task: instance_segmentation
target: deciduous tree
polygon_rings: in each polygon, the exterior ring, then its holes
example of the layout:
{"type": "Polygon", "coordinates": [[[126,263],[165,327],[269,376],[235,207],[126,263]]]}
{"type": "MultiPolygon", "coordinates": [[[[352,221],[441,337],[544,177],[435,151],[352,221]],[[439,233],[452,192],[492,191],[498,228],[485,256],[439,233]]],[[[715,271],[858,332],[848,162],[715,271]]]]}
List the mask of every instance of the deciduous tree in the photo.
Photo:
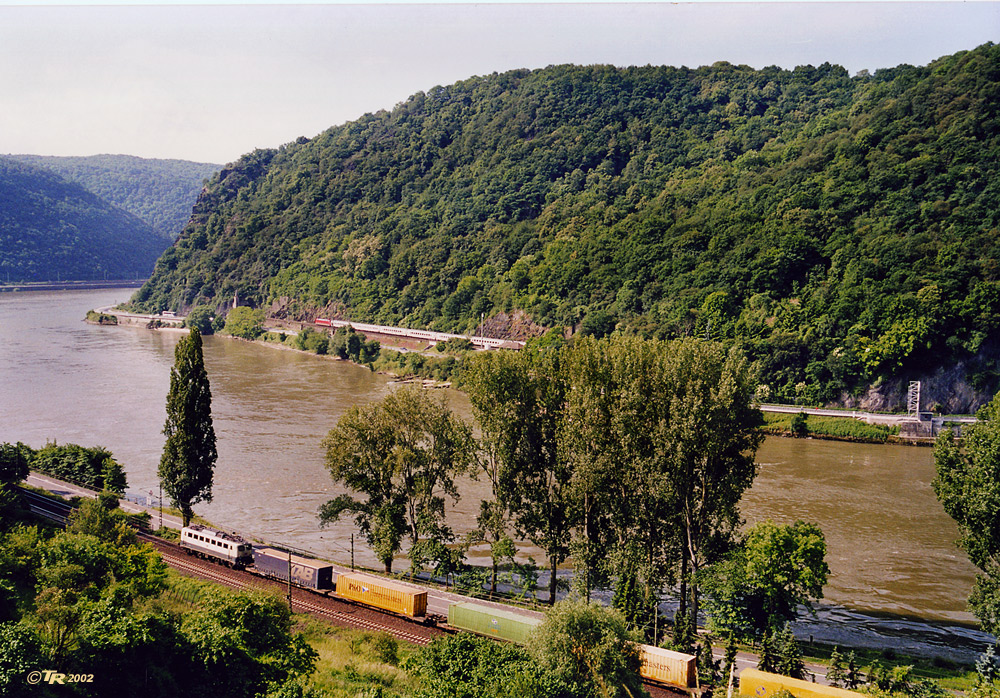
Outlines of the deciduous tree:
{"type": "Polygon", "coordinates": [[[741,544],[723,561],[716,564],[708,572],[705,585],[711,594],[707,604],[711,624],[716,631],[750,640],[778,631],[787,623],[793,620],[800,605],[810,608],[813,601],[820,599],[829,571],[825,558],[826,546],[822,531],[816,525],[799,521],[790,525],[779,525],[767,520],[752,527],[746,534],[741,544]]]}
{"type": "Polygon", "coordinates": [[[933,482],[934,491],[949,515],[957,522],[961,537],[958,543],[980,571],[969,599],[970,607],[980,620],[985,631],[994,633],[1000,630],[1000,395],[996,395],[991,402],[977,413],[978,423],[964,427],[961,446],[951,430],[947,430],[939,437],[935,447],[936,476],[933,482]]]}
{"type": "Polygon", "coordinates": [[[264,331],[265,312],[260,309],[254,309],[244,306],[240,306],[232,309],[226,317],[225,331],[233,336],[249,340],[256,340],[264,331]]]}
{"type": "Polygon", "coordinates": [[[695,621],[699,608],[698,572],[706,565],[720,558],[729,546],[740,523],[739,502],[756,475],[755,453],[763,439],[760,412],[753,403],[756,380],[743,354],[736,348],[726,350],[720,344],[684,338],[671,344],[664,374],[664,384],[669,391],[666,400],[670,407],[669,417],[663,432],[669,478],[674,482],[675,505],[680,517],[682,600],[683,608],[695,621]]]}
{"type": "Polygon", "coordinates": [[[557,604],[546,613],[545,620],[533,633],[528,643],[529,652],[544,672],[566,686],[569,695],[598,698],[618,698],[648,696],[639,677],[640,660],[637,642],[638,636],[628,630],[624,617],[617,610],[579,600],[566,600],[557,604]]]}
{"type": "Polygon", "coordinates": [[[456,476],[467,471],[471,464],[473,445],[470,427],[452,414],[443,401],[436,402],[421,390],[403,389],[390,393],[383,401],[367,406],[352,406],[325,438],[326,464],[334,481],[366,497],[360,500],[347,493],[326,503],[320,510],[321,523],[336,521],[342,513],[350,512],[387,572],[391,571],[393,556],[400,550],[403,536],[408,534],[415,553],[420,553],[419,544],[424,537],[444,541],[450,539],[451,532],[444,523],[445,494],[457,500],[458,496],[454,481],[456,476]]]}
{"type": "Polygon", "coordinates": [[[550,348],[539,351],[499,352],[472,359],[467,376],[470,398],[482,429],[487,461],[483,463],[494,486],[494,501],[488,503],[482,523],[491,526],[493,540],[502,540],[502,513],[509,510],[517,532],[545,551],[550,570],[549,601],[554,604],[557,584],[557,567],[568,556],[571,534],[576,522],[570,483],[572,472],[560,434],[564,417],[567,385],[561,348],[550,348]]]}

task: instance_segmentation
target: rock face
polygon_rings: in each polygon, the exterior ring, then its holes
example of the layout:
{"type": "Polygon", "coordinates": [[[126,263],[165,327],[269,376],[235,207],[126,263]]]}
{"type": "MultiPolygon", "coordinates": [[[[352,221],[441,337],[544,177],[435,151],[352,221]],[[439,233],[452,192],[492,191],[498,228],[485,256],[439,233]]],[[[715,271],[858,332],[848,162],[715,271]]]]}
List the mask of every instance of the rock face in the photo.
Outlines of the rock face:
{"type": "Polygon", "coordinates": [[[861,397],[843,394],[840,403],[844,407],[875,412],[906,412],[909,380],[921,381],[921,410],[944,414],[973,414],[991,400],[996,390],[996,381],[1000,371],[1000,362],[996,346],[984,347],[976,356],[968,360],[941,367],[930,373],[916,375],[908,379],[896,379],[871,386],[861,397]]]}
{"type": "Polygon", "coordinates": [[[482,334],[488,337],[518,340],[525,340],[542,335],[546,332],[546,328],[532,321],[526,313],[520,310],[516,310],[511,313],[501,312],[494,316],[486,319],[482,326],[482,334]]]}

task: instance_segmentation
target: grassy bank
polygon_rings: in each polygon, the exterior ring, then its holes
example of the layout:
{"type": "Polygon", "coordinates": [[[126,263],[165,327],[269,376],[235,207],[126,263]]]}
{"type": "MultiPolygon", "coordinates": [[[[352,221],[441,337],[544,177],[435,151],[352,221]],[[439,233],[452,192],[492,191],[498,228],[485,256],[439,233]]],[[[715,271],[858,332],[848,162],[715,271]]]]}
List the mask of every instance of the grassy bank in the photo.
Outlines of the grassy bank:
{"type": "Polygon", "coordinates": [[[884,443],[899,432],[898,427],[869,424],[850,417],[830,417],[810,416],[803,413],[784,413],[764,412],[764,431],[769,434],[806,437],[810,436],[851,441],[873,443],[884,443]]]}
{"type": "MultiPolygon", "coordinates": [[[[303,682],[321,690],[324,698],[354,698],[380,695],[386,698],[411,698],[420,687],[420,679],[405,670],[409,657],[420,651],[418,647],[401,642],[386,633],[377,633],[336,627],[306,614],[293,614],[293,633],[301,633],[318,655],[313,673],[303,682]]],[[[147,603],[149,610],[161,610],[177,614],[185,614],[198,605],[212,590],[227,593],[237,593],[230,588],[207,581],[184,576],[170,569],[168,573],[167,589],[158,597],[147,603]]]]}

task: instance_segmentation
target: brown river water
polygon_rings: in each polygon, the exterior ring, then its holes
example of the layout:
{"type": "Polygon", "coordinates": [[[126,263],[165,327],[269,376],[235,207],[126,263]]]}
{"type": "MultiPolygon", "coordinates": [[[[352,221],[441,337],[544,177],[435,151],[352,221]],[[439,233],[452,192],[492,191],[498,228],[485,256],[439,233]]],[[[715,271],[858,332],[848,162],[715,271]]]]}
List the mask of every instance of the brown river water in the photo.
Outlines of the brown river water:
{"type": "MultiPolygon", "coordinates": [[[[768,438],[758,453],[759,476],[742,504],[748,523],[768,518],[784,523],[800,519],[817,523],[826,535],[831,576],[818,618],[797,623],[797,633],[836,642],[865,642],[908,649],[954,647],[963,659],[990,638],[969,627],[975,620],[964,608],[976,571],[954,544],[958,530],[932,495],[933,457],[931,448],[768,438]]],[[[378,400],[393,388],[387,377],[335,360],[217,337],[205,338],[205,358],[213,393],[213,413],[219,452],[212,503],[195,506],[197,512],[221,526],[271,542],[287,544],[349,563],[353,524],[346,520],[320,530],[315,515],[320,504],[339,493],[324,469],[320,440],[350,405],[378,400]]],[[[87,310],[127,300],[130,290],[113,289],[100,291],[0,293],[0,442],[22,441],[36,448],[49,441],[105,446],[125,466],[131,493],[156,493],[156,470],[163,441],[164,404],[178,333],[130,327],[98,327],[81,322],[87,310]]],[[[481,482],[463,481],[461,499],[449,512],[451,526],[461,535],[472,525],[485,489],[481,482]]],[[[457,391],[442,391],[458,414],[471,418],[467,399],[457,391]]],[[[360,537],[355,535],[355,556],[360,564],[376,564],[360,537]]],[[[484,559],[481,551],[472,550],[471,559],[484,559]]]]}

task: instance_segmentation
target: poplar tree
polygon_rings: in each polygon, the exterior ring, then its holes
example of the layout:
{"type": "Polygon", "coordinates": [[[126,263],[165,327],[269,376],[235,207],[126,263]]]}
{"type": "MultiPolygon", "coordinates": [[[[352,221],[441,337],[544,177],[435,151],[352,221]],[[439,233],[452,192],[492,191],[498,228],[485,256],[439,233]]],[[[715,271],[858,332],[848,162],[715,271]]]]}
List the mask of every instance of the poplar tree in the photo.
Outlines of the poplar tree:
{"type": "Polygon", "coordinates": [[[166,405],[167,416],[163,432],[167,436],[157,473],[165,492],[182,514],[184,527],[188,525],[193,515],[192,505],[202,501],[211,502],[214,465],[217,459],[216,440],[211,413],[211,391],[203,359],[201,334],[193,328],[189,335],[177,344],[166,405]]]}
{"type": "Polygon", "coordinates": [[[495,525],[495,536],[501,533],[508,517],[513,521],[516,532],[543,550],[549,563],[549,603],[555,603],[558,565],[568,558],[571,535],[577,522],[570,482],[573,470],[564,453],[565,440],[560,437],[568,386],[563,362],[565,351],[553,347],[539,351],[528,349],[518,353],[498,352],[472,358],[467,375],[469,396],[482,430],[484,444],[492,461],[489,465],[495,500],[487,504],[486,513],[497,515],[492,521],[482,516],[479,523],[495,525]]]}

